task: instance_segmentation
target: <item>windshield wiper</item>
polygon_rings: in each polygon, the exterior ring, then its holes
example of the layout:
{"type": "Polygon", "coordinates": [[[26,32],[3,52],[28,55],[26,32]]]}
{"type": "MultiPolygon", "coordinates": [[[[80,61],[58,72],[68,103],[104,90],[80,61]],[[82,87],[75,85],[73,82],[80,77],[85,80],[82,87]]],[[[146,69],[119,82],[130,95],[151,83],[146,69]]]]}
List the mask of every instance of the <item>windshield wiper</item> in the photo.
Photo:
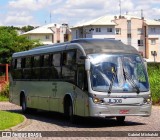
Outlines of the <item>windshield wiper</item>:
{"type": "Polygon", "coordinates": [[[131,83],[132,87],[136,89],[137,94],[141,93],[140,92],[139,88],[134,81],[130,76],[124,69],[123,67],[123,72],[125,79],[126,79],[131,83]]]}
{"type": "Polygon", "coordinates": [[[113,76],[110,83],[108,91],[109,95],[110,94],[112,90],[114,79],[115,81],[116,74],[116,70],[113,71],[113,76]]]}

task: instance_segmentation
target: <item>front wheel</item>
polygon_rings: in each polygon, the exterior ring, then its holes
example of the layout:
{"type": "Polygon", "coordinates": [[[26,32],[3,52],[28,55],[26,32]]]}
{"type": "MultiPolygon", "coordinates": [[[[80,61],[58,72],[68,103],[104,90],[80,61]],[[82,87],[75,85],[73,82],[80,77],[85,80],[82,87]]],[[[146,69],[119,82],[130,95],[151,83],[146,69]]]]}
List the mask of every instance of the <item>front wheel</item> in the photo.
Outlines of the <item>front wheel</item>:
{"type": "Polygon", "coordinates": [[[125,121],[125,116],[117,116],[116,119],[118,123],[123,124],[125,121]]]}
{"type": "Polygon", "coordinates": [[[66,101],[65,99],[64,109],[64,113],[66,118],[70,120],[71,123],[75,123],[75,117],[73,113],[73,107],[72,100],[71,99],[67,99],[66,101]]]}

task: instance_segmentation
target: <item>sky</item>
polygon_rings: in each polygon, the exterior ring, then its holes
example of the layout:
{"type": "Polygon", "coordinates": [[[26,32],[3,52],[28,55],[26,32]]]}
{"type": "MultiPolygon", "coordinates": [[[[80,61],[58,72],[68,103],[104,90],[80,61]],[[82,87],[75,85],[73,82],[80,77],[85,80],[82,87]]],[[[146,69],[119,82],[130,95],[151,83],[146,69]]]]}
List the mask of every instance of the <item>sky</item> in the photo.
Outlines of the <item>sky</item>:
{"type": "Polygon", "coordinates": [[[120,15],[120,6],[121,8],[121,14],[123,15],[127,14],[141,17],[141,13],[143,13],[144,18],[153,19],[160,19],[160,0],[4,0],[0,0],[0,26],[25,26],[29,25],[34,26],[40,26],[51,23],[56,23],[60,24],[65,23],[69,24],[69,26],[74,26],[81,23],[106,15],[120,15]]]}

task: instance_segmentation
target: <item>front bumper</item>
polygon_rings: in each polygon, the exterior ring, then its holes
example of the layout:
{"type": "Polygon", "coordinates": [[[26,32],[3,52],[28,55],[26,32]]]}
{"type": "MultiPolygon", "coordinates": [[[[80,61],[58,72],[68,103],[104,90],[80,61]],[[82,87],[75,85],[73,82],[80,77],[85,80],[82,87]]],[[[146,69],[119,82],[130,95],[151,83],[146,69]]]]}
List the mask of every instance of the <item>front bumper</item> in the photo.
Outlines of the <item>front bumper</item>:
{"type": "Polygon", "coordinates": [[[117,116],[142,116],[147,117],[151,115],[151,109],[152,105],[151,104],[139,105],[107,105],[99,104],[95,104],[91,98],[89,100],[89,107],[90,105],[89,109],[90,111],[89,116],[94,117],[108,117],[112,116],[110,117],[117,116]]]}

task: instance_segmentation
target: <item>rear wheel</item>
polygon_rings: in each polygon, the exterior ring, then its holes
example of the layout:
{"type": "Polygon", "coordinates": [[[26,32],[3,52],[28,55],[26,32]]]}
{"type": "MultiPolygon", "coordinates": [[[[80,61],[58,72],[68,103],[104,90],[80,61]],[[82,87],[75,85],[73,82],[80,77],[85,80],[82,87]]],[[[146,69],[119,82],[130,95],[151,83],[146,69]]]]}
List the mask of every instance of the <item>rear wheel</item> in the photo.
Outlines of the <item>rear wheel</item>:
{"type": "Polygon", "coordinates": [[[117,116],[116,119],[118,123],[123,124],[125,121],[125,116],[117,116]]]}
{"type": "Polygon", "coordinates": [[[25,96],[23,95],[21,99],[22,112],[25,113],[27,113],[28,110],[25,96]]]}

